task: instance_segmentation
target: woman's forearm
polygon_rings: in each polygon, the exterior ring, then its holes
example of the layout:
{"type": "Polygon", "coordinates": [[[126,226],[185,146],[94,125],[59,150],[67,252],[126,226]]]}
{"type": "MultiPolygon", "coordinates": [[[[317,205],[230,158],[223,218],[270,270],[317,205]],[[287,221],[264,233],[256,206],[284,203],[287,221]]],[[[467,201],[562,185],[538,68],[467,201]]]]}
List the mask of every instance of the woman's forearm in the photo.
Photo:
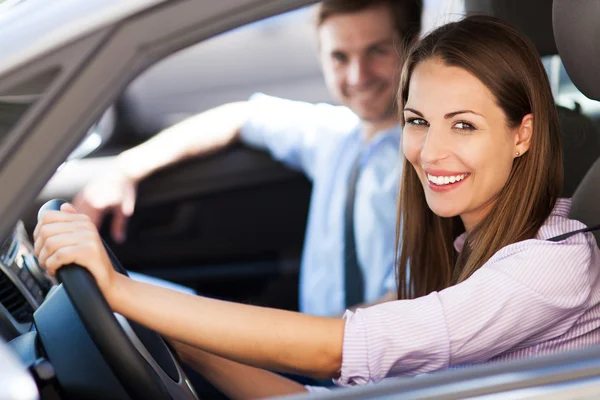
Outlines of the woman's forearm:
{"type": "Polygon", "coordinates": [[[189,295],[135,281],[121,275],[117,280],[109,302],[114,310],[156,331],[165,336],[237,362],[274,371],[288,372],[321,379],[336,377],[341,367],[344,320],[310,316],[292,312],[239,304],[189,295]]]}
{"type": "Polygon", "coordinates": [[[230,399],[255,399],[287,395],[306,392],[306,388],[300,384],[284,377],[268,371],[241,364],[176,341],[170,341],[183,361],[203,376],[230,399]]]}

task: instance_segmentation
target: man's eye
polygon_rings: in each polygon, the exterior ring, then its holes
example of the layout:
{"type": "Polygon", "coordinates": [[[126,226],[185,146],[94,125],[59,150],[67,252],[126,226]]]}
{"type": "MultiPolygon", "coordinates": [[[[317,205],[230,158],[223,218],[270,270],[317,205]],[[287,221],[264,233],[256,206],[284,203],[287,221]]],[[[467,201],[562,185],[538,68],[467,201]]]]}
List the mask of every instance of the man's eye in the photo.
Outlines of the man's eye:
{"type": "Polygon", "coordinates": [[[458,122],[453,126],[457,129],[467,131],[472,131],[477,129],[471,124],[467,122],[461,121],[458,122]]]}
{"type": "Polygon", "coordinates": [[[339,53],[333,53],[332,56],[333,60],[338,63],[346,63],[348,60],[347,56],[345,54],[339,53]]]}
{"type": "Polygon", "coordinates": [[[427,123],[424,119],[420,118],[416,118],[412,117],[414,118],[409,118],[406,120],[406,124],[417,126],[426,126],[427,124],[427,123]]]}
{"type": "Polygon", "coordinates": [[[386,49],[378,47],[370,49],[370,54],[375,55],[384,55],[388,54],[389,51],[386,49]]]}

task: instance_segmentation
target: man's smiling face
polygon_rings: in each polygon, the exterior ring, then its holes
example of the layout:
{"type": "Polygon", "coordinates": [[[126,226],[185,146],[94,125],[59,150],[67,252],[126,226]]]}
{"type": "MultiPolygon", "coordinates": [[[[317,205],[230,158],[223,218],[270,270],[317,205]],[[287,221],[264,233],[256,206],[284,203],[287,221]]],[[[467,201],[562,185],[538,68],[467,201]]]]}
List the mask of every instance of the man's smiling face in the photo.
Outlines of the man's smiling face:
{"type": "Polygon", "coordinates": [[[341,103],[347,106],[363,120],[374,124],[397,118],[395,99],[401,61],[395,46],[399,39],[395,34],[391,13],[388,6],[380,5],[356,13],[338,14],[328,17],[319,28],[320,58],[326,82],[331,93],[341,103]]]}

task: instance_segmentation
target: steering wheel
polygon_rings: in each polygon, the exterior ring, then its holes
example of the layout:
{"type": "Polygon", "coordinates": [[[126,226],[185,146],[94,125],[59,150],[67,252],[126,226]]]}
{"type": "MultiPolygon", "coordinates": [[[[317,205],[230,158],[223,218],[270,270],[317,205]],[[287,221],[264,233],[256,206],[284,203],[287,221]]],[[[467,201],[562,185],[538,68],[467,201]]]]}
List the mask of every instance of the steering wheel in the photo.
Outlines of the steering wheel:
{"type": "MultiPolygon", "coordinates": [[[[155,332],[136,323],[114,315],[91,273],[79,265],[72,264],[57,270],[57,279],[61,282],[90,337],[129,396],[135,399],[198,399],[197,395],[187,383],[185,375],[180,365],[172,355],[163,339],[155,332]]],[[[65,200],[55,199],[47,202],[39,209],[38,220],[46,210],[59,210],[65,200]]],[[[113,266],[117,272],[127,275],[126,271],[109,248],[104,244],[113,266]]]]}

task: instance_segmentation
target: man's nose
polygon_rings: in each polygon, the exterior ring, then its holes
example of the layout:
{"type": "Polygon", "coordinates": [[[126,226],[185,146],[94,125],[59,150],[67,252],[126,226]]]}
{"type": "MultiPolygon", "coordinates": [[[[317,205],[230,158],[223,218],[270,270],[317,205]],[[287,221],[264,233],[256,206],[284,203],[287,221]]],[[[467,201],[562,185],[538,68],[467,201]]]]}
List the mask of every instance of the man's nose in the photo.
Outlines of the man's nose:
{"type": "Polygon", "coordinates": [[[437,129],[430,127],[426,135],[421,151],[421,160],[425,163],[434,163],[447,157],[450,152],[449,145],[450,141],[447,132],[442,129],[437,129]]]}
{"type": "Polygon", "coordinates": [[[352,86],[360,86],[365,84],[369,82],[370,76],[369,67],[367,61],[363,59],[356,59],[351,62],[349,67],[348,76],[348,83],[352,86]]]}

